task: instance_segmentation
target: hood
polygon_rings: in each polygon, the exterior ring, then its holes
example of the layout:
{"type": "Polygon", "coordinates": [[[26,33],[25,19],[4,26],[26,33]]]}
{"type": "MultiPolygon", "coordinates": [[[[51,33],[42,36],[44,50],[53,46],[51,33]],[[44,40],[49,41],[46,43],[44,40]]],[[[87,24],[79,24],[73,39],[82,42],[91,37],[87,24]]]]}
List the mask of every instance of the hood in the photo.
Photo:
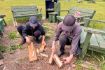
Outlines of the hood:
{"type": "Polygon", "coordinates": [[[63,24],[67,26],[73,26],[75,24],[76,18],[72,15],[66,15],[63,21],[63,24]]]}

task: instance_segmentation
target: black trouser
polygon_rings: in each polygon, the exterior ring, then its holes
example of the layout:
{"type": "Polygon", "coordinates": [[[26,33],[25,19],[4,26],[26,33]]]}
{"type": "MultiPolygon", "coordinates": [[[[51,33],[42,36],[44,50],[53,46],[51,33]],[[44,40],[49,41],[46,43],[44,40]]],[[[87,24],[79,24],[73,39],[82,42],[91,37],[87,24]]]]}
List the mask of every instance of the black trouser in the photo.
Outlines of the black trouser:
{"type": "MultiPolygon", "coordinates": [[[[29,32],[31,31],[27,31],[26,34],[30,36],[34,36],[36,40],[37,41],[38,41],[40,36],[41,36],[41,31],[40,30],[36,30],[33,34],[31,33],[29,32]]],[[[23,26],[18,26],[17,29],[19,33],[22,37],[23,41],[27,42],[26,41],[26,40],[22,32],[25,27],[23,26]]]]}
{"type": "MultiPolygon", "coordinates": [[[[66,45],[71,45],[72,41],[72,38],[69,37],[65,35],[61,35],[59,38],[60,48],[60,52],[63,52],[64,54],[65,46],[66,45]]],[[[78,55],[81,53],[80,42],[80,41],[79,39],[78,43],[75,54],[78,55]]]]}

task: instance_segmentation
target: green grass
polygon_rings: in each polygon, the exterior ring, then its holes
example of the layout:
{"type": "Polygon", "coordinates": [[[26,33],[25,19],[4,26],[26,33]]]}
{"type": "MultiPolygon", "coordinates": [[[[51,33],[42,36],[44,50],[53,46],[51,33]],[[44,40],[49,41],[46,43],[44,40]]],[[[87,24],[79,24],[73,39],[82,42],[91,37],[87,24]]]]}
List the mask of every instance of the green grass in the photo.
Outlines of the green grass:
{"type": "Polygon", "coordinates": [[[16,32],[10,32],[8,36],[9,36],[9,39],[13,39],[17,38],[16,32]]]}
{"type": "Polygon", "coordinates": [[[0,45],[0,52],[8,52],[15,51],[17,49],[21,49],[22,47],[23,46],[17,45],[12,45],[7,47],[2,45],[0,45]]]}
{"type": "Polygon", "coordinates": [[[0,46],[0,52],[5,52],[6,51],[6,47],[1,45],[0,46]]]}
{"type": "Polygon", "coordinates": [[[105,68],[105,64],[102,65],[102,70],[104,70],[105,68]]]}
{"type": "MultiPolygon", "coordinates": [[[[35,2],[36,4],[36,0],[24,0],[26,1],[22,0],[4,0],[2,1],[0,0],[0,14],[6,14],[6,18],[5,18],[7,23],[12,23],[12,19],[14,19],[12,17],[11,6],[23,6],[32,5],[36,5],[35,2]]],[[[38,8],[40,8],[40,6],[43,6],[44,8],[43,3],[39,2],[41,3],[37,3],[38,6],[39,4],[38,8]]]]}

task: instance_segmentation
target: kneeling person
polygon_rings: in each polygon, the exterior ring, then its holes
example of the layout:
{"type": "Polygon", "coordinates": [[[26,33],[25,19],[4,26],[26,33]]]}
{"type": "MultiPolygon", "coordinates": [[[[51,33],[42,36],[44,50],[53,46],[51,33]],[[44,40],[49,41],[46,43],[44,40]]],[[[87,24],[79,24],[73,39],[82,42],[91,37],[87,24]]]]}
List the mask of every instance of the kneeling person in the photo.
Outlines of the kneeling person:
{"type": "Polygon", "coordinates": [[[39,43],[42,36],[42,42],[45,43],[44,39],[45,41],[45,32],[41,24],[40,24],[35,16],[31,16],[29,19],[29,21],[25,24],[27,25],[23,26],[22,25],[17,27],[17,29],[22,38],[22,42],[19,44],[22,45],[27,42],[29,42],[29,40],[28,36],[33,36],[34,37],[36,42],[39,43]]]}
{"type": "Polygon", "coordinates": [[[55,37],[55,41],[53,41],[52,48],[53,52],[55,49],[55,43],[58,39],[59,40],[60,46],[60,53],[57,55],[60,56],[64,54],[64,53],[65,47],[64,49],[65,45],[71,45],[70,52],[69,50],[70,54],[68,57],[64,58],[64,63],[70,63],[74,56],[74,55],[79,53],[80,51],[80,37],[81,31],[82,31],[80,26],[78,22],[77,24],[75,17],[72,15],[68,15],[66,16],[65,16],[64,20],[58,24],[57,28],[57,32],[55,37]]]}

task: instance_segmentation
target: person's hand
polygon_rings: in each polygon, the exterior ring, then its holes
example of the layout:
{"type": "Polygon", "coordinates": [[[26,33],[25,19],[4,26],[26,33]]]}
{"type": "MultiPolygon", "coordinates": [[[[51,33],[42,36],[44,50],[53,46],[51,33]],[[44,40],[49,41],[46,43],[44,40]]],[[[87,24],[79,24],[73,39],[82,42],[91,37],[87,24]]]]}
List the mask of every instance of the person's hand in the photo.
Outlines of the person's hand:
{"type": "Polygon", "coordinates": [[[67,57],[63,58],[63,63],[65,64],[69,64],[71,60],[70,61],[70,57],[67,57]]]}
{"type": "Polygon", "coordinates": [[[31,42],[30,38],[29,37],[25,37],[26,39],[26,43],[30,44],[31,42]]]}
{"type": "Polygon", "coordinates": [[[44,41],[42,41],[42,45],[45,46],[46,46],[46,42],[44,41]]]}

